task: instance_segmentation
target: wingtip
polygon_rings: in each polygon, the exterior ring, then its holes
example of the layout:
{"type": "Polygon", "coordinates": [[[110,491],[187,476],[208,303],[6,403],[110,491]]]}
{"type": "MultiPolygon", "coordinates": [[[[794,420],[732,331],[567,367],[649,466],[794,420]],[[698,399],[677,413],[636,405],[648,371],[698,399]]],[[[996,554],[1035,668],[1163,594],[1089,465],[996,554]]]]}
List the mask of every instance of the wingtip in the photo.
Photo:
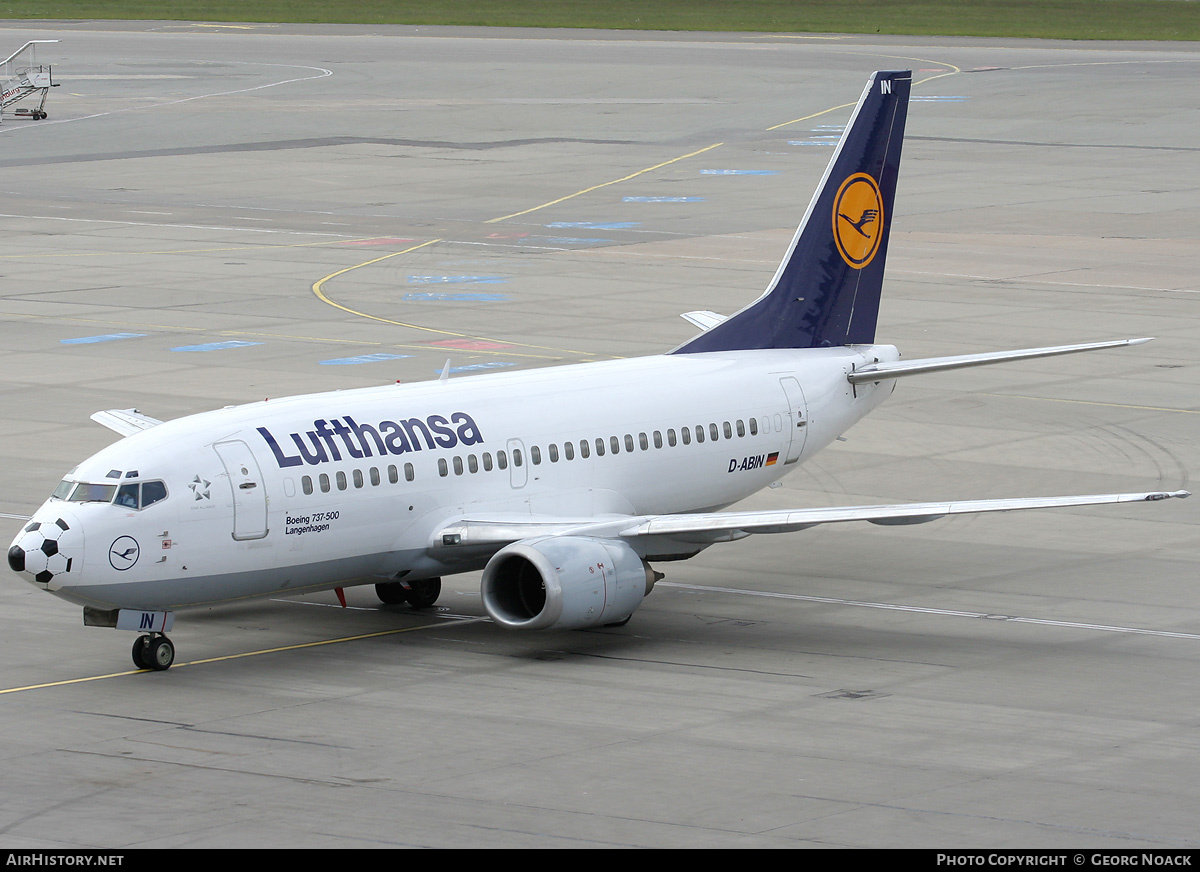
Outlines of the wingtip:
{"type": "Polygon", "coordinates": [[[1144,498],[1148,501],[1154,501],[1172,498],[1186,498],[1191,496],[1191,492],[1184,490],[1179,490],[1172,492],[1156,492],[1147,494],[1144,498]]]}

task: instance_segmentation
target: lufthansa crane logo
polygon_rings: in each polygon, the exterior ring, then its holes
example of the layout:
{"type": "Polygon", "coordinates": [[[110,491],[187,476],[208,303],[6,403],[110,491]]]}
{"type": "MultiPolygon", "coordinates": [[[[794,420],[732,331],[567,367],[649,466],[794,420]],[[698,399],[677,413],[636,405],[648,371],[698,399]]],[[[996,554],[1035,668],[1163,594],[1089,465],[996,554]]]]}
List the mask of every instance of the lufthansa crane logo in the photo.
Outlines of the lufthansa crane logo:
{"type": "Polygon", "coordinates": [[[109,561],[111,566],[118,571],[124,571],[130,569],[137,561],[140,554],[140,549],[136,540],[129,536],[121,536],[112,543],[109,550],[109,561]]]}
{"type": "Polygon", "coordinates": [[[846,178],[836,193],[832,213],[833,237],[839,253],[850,268],[862,269],[870,263],[878,249],[883,233],[885,219],[881,191],[875,179],[867,173],[858,173],[846,178]]]}

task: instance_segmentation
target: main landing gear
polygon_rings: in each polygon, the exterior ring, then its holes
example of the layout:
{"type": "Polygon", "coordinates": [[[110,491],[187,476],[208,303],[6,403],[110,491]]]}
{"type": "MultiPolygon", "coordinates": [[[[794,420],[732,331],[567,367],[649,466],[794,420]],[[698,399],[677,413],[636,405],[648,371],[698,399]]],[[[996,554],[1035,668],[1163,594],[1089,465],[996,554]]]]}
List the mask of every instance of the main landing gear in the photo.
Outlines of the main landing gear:
{"type": "Polygon", "coordinates": [[[433,607],[441,593],[441,577],[407,582],[401,581],[375,584],[375,588],[377,595],[381,602],[392,605],[407,603],[417,609],[433,607]]]}
{"type": "Polygon", "coordinates": [[[140,669],[151,669],[157,671],[167,670],[173,664],[175,653],[173,643],[163,634],[147,634],[137,638],[133,645],[132,652],[132,658],[136,667],[140,669]]]}

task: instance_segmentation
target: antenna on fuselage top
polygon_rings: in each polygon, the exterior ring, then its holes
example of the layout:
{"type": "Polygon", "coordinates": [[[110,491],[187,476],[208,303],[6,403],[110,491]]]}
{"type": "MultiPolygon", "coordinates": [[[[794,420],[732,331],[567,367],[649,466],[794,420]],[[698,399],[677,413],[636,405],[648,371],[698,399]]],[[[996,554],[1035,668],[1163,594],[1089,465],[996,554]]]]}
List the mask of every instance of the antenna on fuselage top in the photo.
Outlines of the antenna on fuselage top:
{"type": "Polygon", "coordinates": [[[449,357],[445,363],[444,367],[439,376],[439,381],[447,381],[449,377],[451,366],[451,360],[449,357]]]}

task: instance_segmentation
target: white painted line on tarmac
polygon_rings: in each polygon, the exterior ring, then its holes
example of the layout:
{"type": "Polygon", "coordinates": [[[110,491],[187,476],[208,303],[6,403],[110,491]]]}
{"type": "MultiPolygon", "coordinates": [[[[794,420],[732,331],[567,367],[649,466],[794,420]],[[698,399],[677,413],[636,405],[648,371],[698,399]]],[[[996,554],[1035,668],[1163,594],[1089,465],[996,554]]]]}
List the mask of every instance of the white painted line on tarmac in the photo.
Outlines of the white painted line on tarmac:
{"type": "Polygon", "coordinates": [[[655,587],[668,587],[699,592],[714,592],[824,604],[839,605],[943,616],[961,617],[1069,628],[1195,640],[1200,640],[1200,634],[1186,633],[1140,628],[1045,619],[990,613],[944,609],[806,595],[665,582],[658,582],[655,587]]]}

